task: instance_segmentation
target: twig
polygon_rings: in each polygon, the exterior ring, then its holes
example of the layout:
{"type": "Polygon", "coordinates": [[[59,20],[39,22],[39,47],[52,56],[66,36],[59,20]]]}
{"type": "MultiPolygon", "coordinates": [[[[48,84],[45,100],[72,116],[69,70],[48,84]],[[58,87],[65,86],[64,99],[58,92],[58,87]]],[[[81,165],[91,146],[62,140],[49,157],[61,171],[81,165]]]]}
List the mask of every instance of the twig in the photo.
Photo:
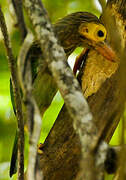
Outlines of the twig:
{"type": "Polygon", "coordinates": [[[98,0],[102,8],[102,10],[103,12],[106,6],[106,0],[98,0]]]}
{"type": "MultiPolygon", "coordinates": [[[[27,56],[29,50],[32,44],[34,39],[32,34],[29,32],[25,39],[23,44],[22,45],[18,59],[18,68],[20,83],[23,91],[23,95],[25,100],[25,104],[27,109],[27,117],[29,124],[30,139],[29,141],[30,145],[29,150],[29,156],[27,174],[27,179],[34,180],[35,180],[35,168],[37,156],[37,144],[40,136],[41,128],[41,123],[42,121],[40,113],[36,103],[32,94],[32,80],[31,69],[31,65],[29,59],[27,56]]],[[[42,180],[42,174],[40,177],[41,177],[42,180]]]]}
{"type": "Polygon", "coordinates": [[[22,4],[22,0],[11,0],[14,8],[15,9],[15,13],[17,17],[17,20],[19,28],[21,33],[22,41],[23,41],[27,33],[27,30],[25,25],[23,13],[22,4]]]}
{"type": "MultiPolygon", "coordinates": [[[[43,54],[48,64],[54,78],[64,99],[67,106],[69,112],[71,116],[74,120],[74,126],[76,130],[77,133],[79,134],[82,147],[82,163],[80,177],[79,175],[78,179],[95,179],[93,170],[92,172],[91,169],[91,164],[92,162],[92,167],[94,167],[94,162],[92,150],[92,143],[95,142],[97,135],[97,131],[92,119],[93,119],[92,114],[90,113],[88,105],[82,94],[81,89],[77,81],[73,75],[66,61],[65,55],[63,49],[58,44],[53,32],[48,16],[40,0],[36,1],[36,0],[29,1],[31,0],[25,0],[24,4],[35,30],[37,37],[40,42],[41,48],[43,50],[43,54]]],[[[103,148],[107,149],[107,147],[102,144],[103,148]]]]}
{"type": "Polygon", "coordinates": [[[20,92],[18,77],[17,70],[16,61],[13,55],[9,38],[5,21],[4,16],[2,12],[1,7],[0,8],[0,23],[2,34],[3,32],[4,41],[7,53],[8,59],[8,64],[10,69],[12,81],[13,86],[14,90],[14,94],[16,109],[17,120],[18,126],[18,134],[19,138],[18,143],[18,178],[19,180],[23,180],[24,178],[24,126],[22,110],[22,106],[20,92]]]}

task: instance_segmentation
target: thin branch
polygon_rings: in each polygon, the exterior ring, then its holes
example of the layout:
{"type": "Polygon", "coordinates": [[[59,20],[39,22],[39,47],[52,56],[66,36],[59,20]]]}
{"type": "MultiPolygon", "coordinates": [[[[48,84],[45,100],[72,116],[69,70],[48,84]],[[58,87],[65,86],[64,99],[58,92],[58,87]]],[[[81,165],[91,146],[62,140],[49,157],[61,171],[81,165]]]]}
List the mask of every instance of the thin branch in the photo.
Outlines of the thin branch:
{"type": "Polygon", "coordinates": [[[7,31],[7,27],[5,21],[4,16],[0,7],[0,23],[2,34],[3,32],[4,41],[7,53],[8,59],[8,64],[10,69],[12,81],[13,86],[14,90],[14,94],[16,109],[17,120],[18,126],[18,134],[19,138],[18,143],[18,159],[19,157],[18,166],[18,178],[19,180],[23,180],[24,178],[24,126],[22,110],[22,106],[20,92],[18,77],[17,70],[16,61],[13,55],[10,42],[9,39],[8,33],[7,31]]]}
{"type": "Polygon", "coordinates": [[[16,17],[17,15],[17,20],[20,32],[21,32],[22,41],[23,41],[27,33],[27,31],[24,19],[23,10],[22,4],[22,0],[11,0],[15,11],[16,17]]]}
{"type": "Polygon", "coordinates": [[[122,120],[122,127],[121,131],[122,129],[121,134],[122,132],[121,137],[121,143],[119,155],[118,165],[118,169],[116,173],[116,175],[114,179],[115,180],[121,180],[125,179],[126,175],[126,169],[125,171],[126,167],[125,169],[126,165],[126,162],[125,164],[126,160],[126,155],[125,157],[126,151],[126,145],[124,144],[125,142],[125,127],[126,127],[124,114],[123,113],[122,120]]]}
{"type": "Polygon", "coordinates": [[[102,8],[102,10],[103,12],[106,6],[106,0],[98,0],[102,8]]]}
{"type": "MultiPolygon", "coordinates": [[[[65,56],[65,54],[62,48],[58,45],[57,40],[54,36],[54,34],[47,14],[40,0],[36,1],[36,0],[29,1],[31,0],[25,0],[24,3],[26,9],[30,19],[34,27],[37,37],[40,42],[41,48],[43,50],[43,54],[48,64],[53,76],[64,99],[67,106],[69,112],[74,121],[74,126],[76,130],[76,131],[79,135],[82,147],[82,157],[81,172],[79,175],[78,179],[82,179],[82,178],[90,180],[91,179],[95,179],[93,169],[91,172],[91,162],[92,164],[92,169],[94,166],[94,160],[92,150],[93,142],[95,142],[97,138],[97,131],[92,119],[93,119],[92,114],[90,113],[88,105],[82,94],[81,89],[78,83],[68,65],[65,56]]],[[[105,157],[103,153],[103,149],[106,151],[104,151],[106,154],[107,145],[103,142],[101,146],[102,151],[100,150],[103,156],[101,157],[105,157]]],[[[103,161],[99,161],[100,163],[102,162],[103,164],[103,161]]]]}
{"type": "MultiPolygon", "coordinates": [[[[23,92],[24,99],[27,110],[27,120],[28,118],[30,136],[29,141],[30,145],[29,150],[29,156],[27,174],[27,179],[34,180],[35,180],[35,168],[37,156],[37,144],[40,137],[41,127],[42,120],[41,117],[39,110],[32,94],[32,82],[31,65],[29,59],[27,56],[29,50],[34,40],[33,35],[29,32],[25,39],[23,44],[22,45],[18,59],[18,69],[20,82],[23,92]]],[[[39,176],[42,180],[42,176],[43,175],[39,176]]],[[[38,170],[37,168],[37,172],[38,174],[38,170]]]]}

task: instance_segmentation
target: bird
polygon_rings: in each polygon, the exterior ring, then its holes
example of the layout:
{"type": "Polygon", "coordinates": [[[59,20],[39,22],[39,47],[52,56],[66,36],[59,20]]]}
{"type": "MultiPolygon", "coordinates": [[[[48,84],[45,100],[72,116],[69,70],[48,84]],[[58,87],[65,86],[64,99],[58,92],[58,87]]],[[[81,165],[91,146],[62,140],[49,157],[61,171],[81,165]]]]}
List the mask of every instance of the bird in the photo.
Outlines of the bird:
{"type": "MultiPolygon", "coordinates": [[[[107,35],[107,31],[106,29],[98,17],[91,13],[87,12],[77,12],[70,14],[60,19],[54,24],[52,25],[54,33],[58,40],[58,42],[63,48],[66,54],[67,59],[71,53],[78,47],[83,47],[84,49],[81,54],[76,60],[74,67],[73,72],[76,75],[77,70],[79,70],[81,66],[82,62],[84,58],[82,58],[88,54],[90,49],[94,49],[97,53],[104,57],[104,59],[110,62],[110,63],[114,63],[116,57],[115,53],[110,47],[107,43],[106,39],[107,35]]],[[[42,51],[40,47],[39,41],[35,41],[29,51],[29,55],[31,59],[32,75],[32,79],[33,85],[35,80],[38,75],[39,63],[40,62],[35,59],[40,59],[38,58],[42,56],[42,51]]],[[[17,133],[16,133],[14,145],[11,159],[10,168],[10,177],[12,177],[12,175],[16,173],[17,151],[17,141],[18,143],[17,133]]],[[[12,82],[10,87],[10,89],[13,108],[16,115],[15,105],[13,95],[13,91],[12,82]]],[[[86,79],[86,74],[85,77],[86,79]]]]}
{"type": "Polygon", "coordinates": [[[115,53],[107,44],[105,40],[106,40],[107,35],[107,31],[106,29],[98,17],[88,12],[76,12],[71,14],[70,14],[65,17],[61,19],[53,26],[54,32],[57,37],[67,56],[67,57],[78,47],[85,47],[90,49],[91,48],[95,49],[107,59],[113,62],[116,57],[115,53]]]}
{"type": "MultiPolygon", "coordinates": [[[[106,79],[111,77],[116,71],[118,68],[119,64],[119,60],[116,58],[115,62],[110,61],[106,61],[104,56],[103,56],[97,52],[97,51],[93,49],[94,50],[87,51],[86,54],[88,54],[86,60],[85,62],[84,60],[84,65],[80,68],[79,72],[78,77],[81,87],[83,94],[86,99],[97,92],[100,88],[103,83],[104,83],[106,79]]],[[[82,54],[80,58],[80,55],[77,59],[77,61],[81,58],[82,60],[82,54]]]]}

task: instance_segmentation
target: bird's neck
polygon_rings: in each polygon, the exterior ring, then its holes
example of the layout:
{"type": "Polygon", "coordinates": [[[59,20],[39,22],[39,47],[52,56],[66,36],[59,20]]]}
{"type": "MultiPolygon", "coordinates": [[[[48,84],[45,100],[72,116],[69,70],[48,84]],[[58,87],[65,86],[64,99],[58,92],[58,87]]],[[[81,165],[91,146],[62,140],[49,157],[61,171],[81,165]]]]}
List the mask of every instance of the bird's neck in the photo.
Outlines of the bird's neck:
{"type": "Polygon", "coordinates": [[[61,28],[60,26],[56,27],[58,26],[55,27],[54,25],[54,32],[59,41],[60,45],[63,47],[67,57],[75,50],[75,48],[79,46],[78,35],[75,28],[73,28],[73,29],[66,26],[67,27],[61,28]]]}

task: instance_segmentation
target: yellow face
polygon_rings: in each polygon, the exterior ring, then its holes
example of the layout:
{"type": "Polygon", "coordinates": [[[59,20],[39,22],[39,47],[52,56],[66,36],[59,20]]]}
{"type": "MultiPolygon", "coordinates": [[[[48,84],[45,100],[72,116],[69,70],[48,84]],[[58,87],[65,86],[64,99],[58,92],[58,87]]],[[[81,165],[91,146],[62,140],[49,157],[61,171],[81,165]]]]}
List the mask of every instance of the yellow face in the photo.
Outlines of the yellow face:
{"type": "Polygon", "coordinates": [[[79,28],[79,32],[81,35],[82,36],[87,39],[92,40],[90,41],[95,41],[97,44],[97,42],[101,42],[105,40],[107,32],[106,31],[105,27],[101,24],[97,24],[92,22],[92,23],[81,24],[79,28]]]}

